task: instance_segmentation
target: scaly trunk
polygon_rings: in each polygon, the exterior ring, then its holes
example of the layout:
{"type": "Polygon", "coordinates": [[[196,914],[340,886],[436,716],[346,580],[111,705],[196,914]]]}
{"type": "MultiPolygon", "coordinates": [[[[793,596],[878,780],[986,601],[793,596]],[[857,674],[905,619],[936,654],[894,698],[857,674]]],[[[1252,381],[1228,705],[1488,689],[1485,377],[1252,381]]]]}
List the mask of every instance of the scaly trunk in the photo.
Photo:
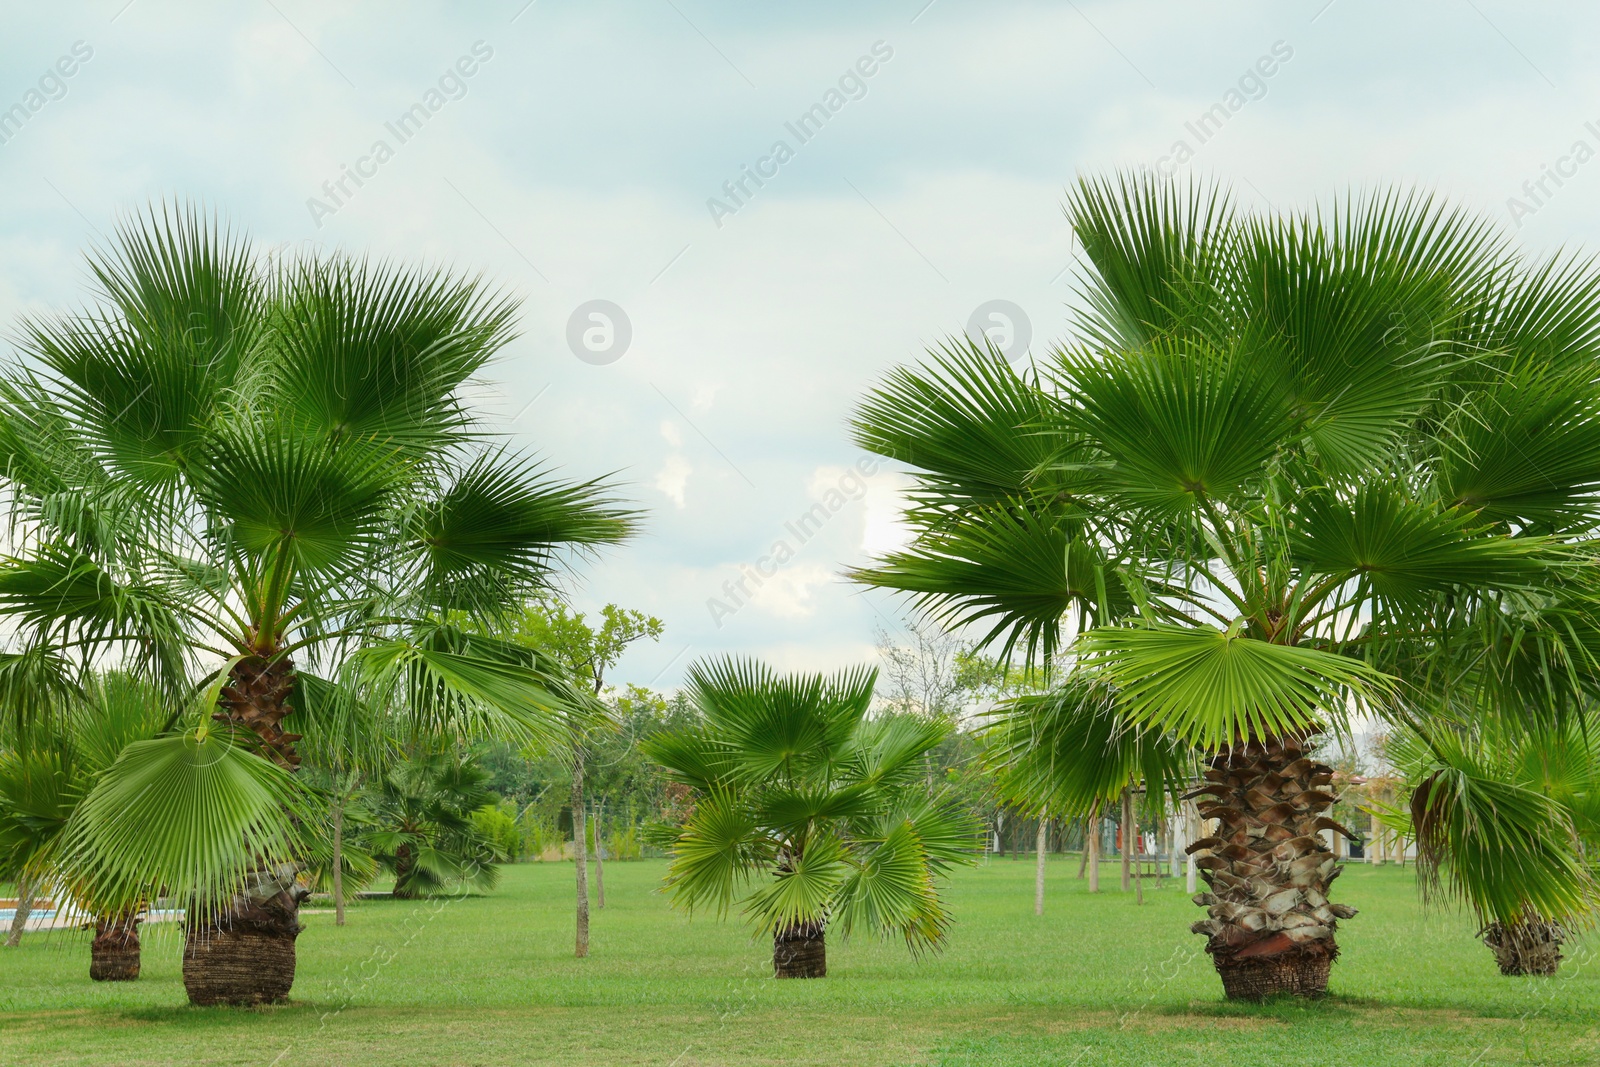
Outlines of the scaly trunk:
{"type": "Polygon", "coordinates": [[[220,710],[212,715],[215,720],[243,727],[256,734],[268,756],[290,770],[299,767],[300,757],[293,744],[302,735],[286,733],[282,727],[283,720],[295,710],[289,702],[295,685],[295,670],[289,658],[266,659],[260,656],[249,656],[240,660],[232,669],[229,682],[219,693],[220,710]]]}
{"type": "Polygon", "coordinates": [[[135,914],[115,917],[99,917],[95,925],[95,935],[91,943],[90,978],[96,981],[130,981],[139,978],[141,961],[141,945],[137,927],[140,920],[135,914]]]}
{"type": "Polygon", "coordinates": [[[806,922],[792,925],[774,933],[774,974],[776,978],[820,978],[826,976],[825,934],[823,922],[806,922]]]}
{"type": "Polygon", "coordinates": [[[245,891],[236,896],[225,911],[209,921],[192,923],[187,930],[183,964],[183,980],[191,1002],[196,1005],[255,1005],[285,1001],[293,983],[295,970],[295,939],[302,928],[298,921],[298,907],[309,892],[299,885],[293,865],[286,865],[274,871],[256,871],[245,891]]]}
{"type": "Polygon", "coordinates": [[[17,901],[7,938],[5,943],[7,947],[15,947],[19,945],[32,909],[35,895],[34,879],[26,874],[21,874],[17,881],[17,901]]]}
{"type": "Polygon", "coordinates": [[[1560,948],[1567,935],[1561,924],[1534,918],[1515,924],[1491,923],[1478,934],[1494,953],[1503,976],[1552,976],[1556,974],[1562,957],[1560,948]]]}
{"type": "Polygon", "coordinates": [[[1314,997],[1325,993],[1330,967],[1338,952],[1335,941],[1336,919],[1353,917],[1355,909],[1327,902],[1328,887],[1341,870],[1319,831],[1350,832],[1323,815],[1336,798],[1325,790],[1332,782],[1332,769],[1307,757],[1301,739],[1284,738],[1242,743],[1217,751],[1208,761],[1205,786],[1190,796],[1201,796],[1200,815],[1219,820],[1218,834],[1191,843],[1189,852],[1207,851],[1195,863],[1211,889],[1194,897],[1197,904],[1208,907],[1209,918],[1193,924],[1192,931],[1208,935],[1207,946],[1229,999],[1256,1000],[1280,993],[1314,997]]]}
{"type": "Polygon", "coordinates": [[[580,750],[574,753],[571,801],[574,831],[574,855],[576,870],[576,923],[575,954],[576,958],[586,958],[589,950],[589,904],[587,878],[587,837],[583,804],[583,757],[580,750]]]}

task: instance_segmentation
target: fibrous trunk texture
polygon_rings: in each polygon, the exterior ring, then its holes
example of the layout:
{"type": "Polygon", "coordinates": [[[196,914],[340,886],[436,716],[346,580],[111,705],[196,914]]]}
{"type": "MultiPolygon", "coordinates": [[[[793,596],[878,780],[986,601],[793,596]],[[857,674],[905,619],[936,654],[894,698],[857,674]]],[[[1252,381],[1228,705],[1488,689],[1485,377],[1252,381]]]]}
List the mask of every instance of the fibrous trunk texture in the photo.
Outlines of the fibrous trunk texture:
{"type": "Polygon", "coordinates": [[[285,657],[270,659],[258,656],[249,656],[242,659],[233,667],[228,684],[220,691],[219,702],[222,709],[212,715],[215,720],[247,728],[259,737],[267,755],[287,768],[297,768],[301,761],[293,743],[302,735],[285,733],[281,721],[294,710],[289,701],[295,685],[295,672],[291,661],[285,657]]]}
{"type": "Polygon", "coordinates": [[[792,925],[775,932],[773,958],[775,978],[820,978],[826,976],[825,931],[822,922],[806,922],[792,925]]]}
{"type": "Polygon", "coordinates": [[[1336,800],[1329,791],[1332,769],[1306,755],[1303,740],[1283,738],[1241,743],[1219,750],[1209,760],[1204,775],[1207,784],[1190,796],[1200,797],[1199,815],[1220,822],[1216,834],[1193,842],[1188,851],[1200,854],[1195,864],[1210,888],[1193,899],[1208,910],[1209,918],[1193,924],[1192,931],[1208,935],[1207,947],[1229,999],[1256,1000],[1282,993],[1315,998],[1325,993],[1330,967],[1338,952],[1335,940],[1336,920],[1357,914],[1353,908],[1328,902],[1327,889],[1341,871],[1321,832],[1350,833],[1323,814],[1336,800]]]}
{"type": "Polygon", "coordinates": [[[137,916],[99,917],[95,925],[95,935],[91,943],[90,978],[96,981],[130,981],[139,978],[141,960],[141,946],[137,927],[140,921],[137,916]]]}
{"type": "Polygon", "coordinates": [[[256,1005],[286,1001],[295,975],[295,940],[301,930],[297,915],[300,904],[310,892],[298,884],[294,867],[286,866],[270,871],[254,872],[250,885],[232,901],[227,910],[209,922],[194,923],[188,928],[183,963],[183,980],[191,1002],[196,1005],[256,1005]]]}
{"type": "Polygon", "coordinates": [[[1503,976],[1552,976],[1556,974],[1562,957],[1560,950],[1566,935],[1565,929],[1559,924],[1538,919],[1532,919],[1516,924],[1491,923],[1479,933],[1494,953],[1503,976]]]}

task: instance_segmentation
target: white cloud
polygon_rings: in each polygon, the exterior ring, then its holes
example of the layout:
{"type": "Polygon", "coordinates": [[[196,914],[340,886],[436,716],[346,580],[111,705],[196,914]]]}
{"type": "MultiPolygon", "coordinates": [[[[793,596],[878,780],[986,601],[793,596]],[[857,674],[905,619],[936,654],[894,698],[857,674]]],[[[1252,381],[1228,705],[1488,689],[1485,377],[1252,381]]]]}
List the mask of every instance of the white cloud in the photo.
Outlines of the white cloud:
{"type": "Polygon", "coordinates": [[[664,458],[662,466],[655,476],[653,485],[669,498],[680,510],[686,507],[685,493],[688,480],[693,468],[681,454],[670,453],[664,458]]]}

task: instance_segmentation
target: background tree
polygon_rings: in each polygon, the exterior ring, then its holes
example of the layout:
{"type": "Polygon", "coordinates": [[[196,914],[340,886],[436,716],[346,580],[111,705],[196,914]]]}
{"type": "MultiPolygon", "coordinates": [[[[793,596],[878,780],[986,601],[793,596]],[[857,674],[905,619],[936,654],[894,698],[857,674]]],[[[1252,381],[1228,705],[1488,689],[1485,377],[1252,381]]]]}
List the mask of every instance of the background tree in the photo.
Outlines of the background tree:
{"type": "Polygon", "coordinates": [[[585,754],[594,737],[616,727],[599,698],[605,687],[605,676],[631,644],[643,639],[658,640],[664,628],[660,620],[643,613],[609,604],[602,609],[598,625],[590,625],[584,615],[557,601],[542,601],[529,605],[516,621],[508,636],[527,647],[545,650],[566,666],[578,683],[585,686],[595,699],[585,704],[585,714],[569,716],[566,743],[571,769],[571,807],[576,877],[575,955],[580,959],[588,956],[590,915],[587,867],[587,841],[585,788],[585,754]]]}
{"type": "Polygon", "coordinates": [[[130,745],[76,812],[71,839],[84,877],[132,905],[159,885],[186,899],[190,914],[185,983],[194,1002],[256,1003],[284,998],[292,981],[299,898],[295,857],[301,845],[286,813],[301,791],[292,778],[310,711],[302,680],[355,674],[376,704],[394,708],[412,736],[560,738],[571,685],[529,650],[464,630],[451,619],[497,617],[545,589],[565,554],[621,541],[633,523],[597,482],[565,483],[488,435],[463,400],[463,390],[514,334],[515,302],[472,278],[334,254],[268,264],[243,237],[194,208],[159,208],[122,226],[107,250],[90,255],[95,302],[83,312],[26,319],[19,330],[24,359],[0,377],[0,465],[11,500],[11,555],[0,568],[0,611],[14,624],[20,650],[55,650],[85,671],[99,662],[138,664],[184,709],[165,735],[130,745]]]}
{"type": "Polygon", "coordinates": [[[693,813],[673,837],[667,887],[675,904],[691,911],[709,906],[722,915],[737,901],[754,927],[773,936],[775,976],[810,978],[826,974],[825,936],[829,926],[846,937],[855,928],[902,936],[913,951],[940,944],[950,920],[936,880],[954,864],[970,862],[979,829],[969,813],[943,793],[930,793],[922,776],[921,760],[951,728],[945,720],[899,714],[868,719],[876,673],[863,668],[834,675],[778,675],[762,664],[732,659],[696,664],[689,670],[689,693],[702,718],[692,726],[655,735],[646,744],[647,752],[694,792],[693,813]]]}
{"type": "Polygon", "coordinates": [[[1069,669],[1109,686],[1123,721],[1206,752],[1201,813],[1222,822],[1199,862],[1210,886],[1201,931],[1230,997],[1322,993],[1334,957],[1336,920],[1352,913],[1325,896],[1337,866],[1324,838],[1332,770],[1309,755],[1318,733],[1359,709],[1398,721],[1432,714],[1445,687],[1477,717],[1509,716],[1539,727],[1582,713],[1595,676],[1591,550],[1600,481],[1600,390],[1595,389],[1600,289],[1588,260],[1526,260],[1491,225],[1417,195],[1382,193],[1319,211],[1258,217],[1237,213],[1225,192],[1142,176],[1078,183],[1067,207],[1089,265],[1068,343],[1019,376],[996,351],[954,340],[922,367],[897,370],[860,406],[856,441],[917,470],[908,519],[917,535],[911,546],[855,573],[861,582],[908,592],[917,607],[950,626],[983,623],[1003,654],[1047,665],[1073,636],[1069,669]]]}

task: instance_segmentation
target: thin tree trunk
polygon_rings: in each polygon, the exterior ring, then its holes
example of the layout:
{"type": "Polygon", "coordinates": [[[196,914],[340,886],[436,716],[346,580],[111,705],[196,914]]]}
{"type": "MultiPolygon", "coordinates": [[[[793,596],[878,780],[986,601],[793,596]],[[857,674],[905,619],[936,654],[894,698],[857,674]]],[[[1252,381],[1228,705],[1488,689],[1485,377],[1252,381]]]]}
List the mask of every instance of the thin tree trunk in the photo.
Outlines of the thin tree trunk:
{"type": "Polygon", "coordinates": [[[1194,851],[1190,851],[1201,836],[1200,820],[1197,809],[1193,801],[1184,801],[1186,830],[1185,834],[1188,857],[1186,877],[1186,891],[1192,896],[1196,892],[1198,885],[1198,869],[1196,865],[1197,858],[1194,851]]]}
{"type": "Polygon", "coordinates": [[[17,947],[20,943],[26,924],[30,915],[35,896],[33,880],[30,876],[23,874],[17,878],[17,902],[6,943],[7,947],[17,947]]]}
{"type": "Polygon", "coordinates": [[[1126,892],[1131,888],[1130,846],[1130,831],[1132,803],[1130,787],[1124,787],[1121,800],[1120,846],[1121,860],[1121,891],[1126,892]]]}
{"type": "Polygon", "coordinates": [[[1041,813],[1039,824],[1037,839],[1035,915],[1043,915],[1044,905],[1047,841],[1047,822],[1045,816],[1041,813]]]}
{"type": "Polygon", "coordinates": [[[1091,811],[1090,820],[1091,830],[1087,837],[1086,844],[1089,884],[1088,889],[1090,893],[1098,893],[1100,889],[1100,849],[1101,843],[1100,804],[1097,800],[1091,811]]]}
{"type": "Polygon", "coordinates": [[[603,798],[598,803],[594,821],[595,855],[596,902],[598,908],[603,909],[605,905],[605,894],[603,880],[603,855],[602,832],[603,798]]]}
{"type": "Polygon", "coordinates": [[[584,766],[582,751],[574,748],[571,804],[573,816],[574,838],[574,856],[576,871],[576,924],[575,957],[586,958],[589,950],[589,903],[587,879],[587,850],[583,787],[584,766]]]}
{"type": "Polygon", "coordinates": [[[333,852],[332,889],[335,907],[336,926],[345,926],[345,905],[342,870],[343,862],[343,832],[344,798],[341,792],[333,807],[333,852]]]}
{"type": "Polygon", "coordinates": [[[1136,825],[1134,837],[1135,846],[1134,857],[1134,881],[1137,905],[1142,905],[1143,901],[1142,886],[1142,836],[1138,833],[1136,825]]]}
{"type": "Polygon", "coordinates": [[[1088,865],[1090,853],[1090,820],[1086,819],[1082,821],[1084,827],[1079,870],[1077,877],[1081,880],[1085,877],[1088,865]]]}

